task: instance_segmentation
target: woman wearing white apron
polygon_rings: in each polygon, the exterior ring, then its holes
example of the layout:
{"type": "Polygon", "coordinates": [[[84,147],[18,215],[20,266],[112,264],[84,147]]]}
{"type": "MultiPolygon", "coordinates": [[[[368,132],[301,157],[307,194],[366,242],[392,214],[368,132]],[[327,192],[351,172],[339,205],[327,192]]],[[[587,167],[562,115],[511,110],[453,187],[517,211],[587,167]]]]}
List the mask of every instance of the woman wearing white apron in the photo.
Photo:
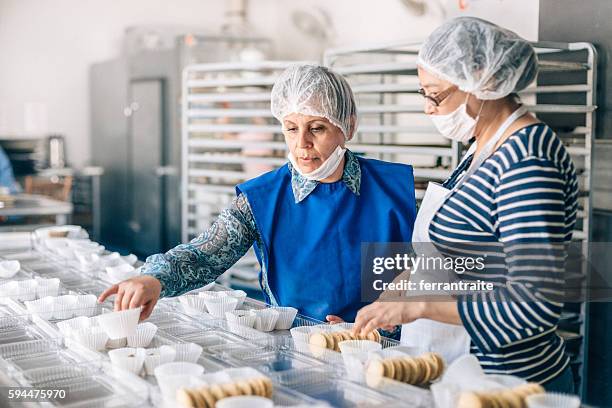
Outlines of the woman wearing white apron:
{"type": "MultiPolygon", "coordinates": [[[[402,324],[402,344],[442,354],[447,363],[466,353],[475,354],[485,372],[514,375],[542,384],[549,391],[573,392],[573,380],[563,340],[555,333],[563,304],[549,295],[551,290],[563,291],[565,282],[558,266],[565,258],[551,250],[551,246],[568,243],[575,223],[578,192],[575,169],[567,151],[553,131],[530,114],[520,103],[517,95],[537,77],[537,59],[532,46],[514,33],[478,18],[460,17],[447,22],[433,32],[420,49],[417,63],[421,92],[425,99],[425,111],[442,135],[462,143],[475,139],[463,160],[443,185],[429,183],[415,222],[412,239],[417,255],[449,258],[449,247],[477,243],[483,252],[496,247],[498,257],[479,272],[465,271],[464,280],[481,280],[490,284],[491,290],[438,296],[424,300],[378,301],[358,311],[354,330],[364,333],[374,328],[387,329],[402,324]],[[547,263],[520,256],[515,251],[525,244],[544,254],[558,257],[547,263]],[[548,286],[546,291],[531,283],[543,277],[548,286]]],[[[434,271],[432,281],[439,281],[438,271],[434,271]]],[[[411,278],[420,281],[418,270],[411,278]]]]}

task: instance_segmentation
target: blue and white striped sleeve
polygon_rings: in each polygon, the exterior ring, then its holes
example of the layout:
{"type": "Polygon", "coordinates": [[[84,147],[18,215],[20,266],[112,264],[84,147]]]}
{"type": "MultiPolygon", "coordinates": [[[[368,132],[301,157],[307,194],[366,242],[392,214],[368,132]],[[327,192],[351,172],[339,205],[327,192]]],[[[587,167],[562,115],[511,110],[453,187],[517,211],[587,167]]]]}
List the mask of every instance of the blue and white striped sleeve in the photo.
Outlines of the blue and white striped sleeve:
{"type": "Polygon", "coordinates": [[[158,279],[162,285],[161,297],[176,296],[203,286],[213,281],[227,270],[245,254],[259,236],[250,206],[245,196],[241,194],[233,200],[227,208],[223,210],[209,229],[188,243],[179,245],[165,253],[149,256],[143,268],[143,274],[149,275],[158,279]]]}
{"type": "Polygon", "coordinates": [[[565,254],[564,243],[573,226],[568,229],[566,219],[566,183],[560,170],[550,161],[528,156],[510,165],[499,173],[492,199],[494,230],[505,254],[506,284],[498,284],[493,291],[458,296],[458,310],[463,323],[475,345],[484,353],[494,353],[527,339],[546,335],[556,328],[563,303],[559,300],[563,294],[565,254]]]}

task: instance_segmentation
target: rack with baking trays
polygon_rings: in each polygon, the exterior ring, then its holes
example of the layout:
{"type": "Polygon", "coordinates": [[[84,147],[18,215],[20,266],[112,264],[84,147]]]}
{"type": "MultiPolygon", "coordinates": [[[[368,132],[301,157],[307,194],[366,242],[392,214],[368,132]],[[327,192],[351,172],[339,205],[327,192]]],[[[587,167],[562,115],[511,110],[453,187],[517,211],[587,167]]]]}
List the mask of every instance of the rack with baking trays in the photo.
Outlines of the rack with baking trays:
{"type": "MultiPolygon", "coordinates": [[[[111,333],[120,329],[125,322],[111,320],[112,303],[91,304],[100,288],[110,283],[103,271],[133,262],[132,257],[119,257],[82,237],[77,241],[60,239],[50,244],[33,239],[35,250],[0,253],[0,265],[7,274],[0,283],[24,282],[18,291],[2,291],[0,298],[0,369],[19,385],[66,388],[71,398],[50,401],[57,406],[90,406],[95,403],[112,405],[121,401],[124,406],[163,405],[164,396],[177,390],[176,382],[164,380],[160,389],[155,369],[170,359],[180,365],[173,369],[188,370],[196,366],[212,374],[202,377],[198,374],[190,377],[196,386],[202,381],[221,382],[235,378],[268,377],[273,383],[273,400],[280,405],[313,404],[322,397],[336,406],[399,404],[407,398],[417,406],[427,406],[431,398],[426,390],[395,382],[373,389],[343,378],[344,364],[338,352],[324,349],[314,350],[295,342],[289,328],[307,326],[306,333],[322,330],[343,330],[351,327],[326,325],[299,315],[289,308],[271,308],[260,302],[246,297],[243,291],[231,291],[217,285],[172,299],[161,300],[147,322],[137,323],[138,310],[128,311],[132,324],[137,324],[135,333],[125,338],[111,339],[111,333]],[[253,328],[228,318],[224,312],[238,310],[237,316],[252,314],[265,317],[263,325],[255,324],[253,328]],[[66,307],[35,306],[39,301],[51,299],[72,299],[66,307]],[[83,254],[97,254],[96,263],[83,263],[83,254]],[[217,307],[229,302],[215,300],[229,297],[231,309],[217,307]],[[12,265],[16,260],[21,264],[17,270],[12,265]]],[[[383,338],[381,344],[391,351],[398,343],[383,338]]],[[[129,270],[123,269],[124,277],[131,276],[129,270]]]]}
{"type": "MultiPolygon", "coordinates": [[[[366,47],[362,46],[331,49],[325,53],[324,63],[347,77],[355,93],[361,118],[361,124],[352,149],[359,153],[361,142],[369,145],[362,152],[382,159],[408,163],[414,165],[417,199],[421,196],[428,181],[443,181],[457,163],[461,153],[460,146],[441,140],[428,123],[424,114],[422,101],[417,92],[419,88],[415,62],[420,43],[399,41],[366,47]]],[[[576,228],[572,239],[580,244],[584,258],[588,260],[589,250],[588,245],[591,235],[592,209],[591,195],[593,142],[595,135],[595,120],[597,81],[597,50],[590,43],[562,43],[540,42],[534,44],[541,65],[536,83],[519,94],[529,110],[548,124],[558,133],[577,167],[580,193],[576,228]]],[[[578,388],[584,393],[583,377],[586,373],[586,334],[588,330],[588,302],[567,304],[561,320],[559,333],[565,338],[571,357],[578,388]]],[[[587,279],[580,287],[588,287],[587,263],[583,262],[579,279],[587,279]]]]}
{"type": "MultiPolygon", "coordinates": [[[[221,210],[227,206],[235,196],[235,185],[284,164],[286,160],[285,145],[280,126],[270,111],[270,92],[276,78],[283,70],[296,61],[266,61],[255,63],[216,63],[191,65],[184,68],[182,82],[182,236],[183,242],[196,237],[210,226],[221,210]]],[[[252,249],[234,265],[224,277],[237,277],[241,285],[258,290],[260,286],[256,283],[258,266],[255,255],[252,249]]]]}

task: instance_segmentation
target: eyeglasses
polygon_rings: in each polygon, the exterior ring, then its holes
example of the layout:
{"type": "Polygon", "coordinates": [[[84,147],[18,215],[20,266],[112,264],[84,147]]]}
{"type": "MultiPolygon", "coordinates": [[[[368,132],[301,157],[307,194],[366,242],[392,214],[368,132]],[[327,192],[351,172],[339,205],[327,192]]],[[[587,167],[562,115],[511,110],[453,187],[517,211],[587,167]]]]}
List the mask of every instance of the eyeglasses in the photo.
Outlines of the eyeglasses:
{"type": "Polygon", "coordinates": [[[451,94],[459,88],[455,85],[441,92],[434,96],[428,95],[424,92],[426,91],[422,88],[418,89],[418,93],[425,98],[426,101],[428,101],[436,107],[440,106],[441,103],[451,94]]]}

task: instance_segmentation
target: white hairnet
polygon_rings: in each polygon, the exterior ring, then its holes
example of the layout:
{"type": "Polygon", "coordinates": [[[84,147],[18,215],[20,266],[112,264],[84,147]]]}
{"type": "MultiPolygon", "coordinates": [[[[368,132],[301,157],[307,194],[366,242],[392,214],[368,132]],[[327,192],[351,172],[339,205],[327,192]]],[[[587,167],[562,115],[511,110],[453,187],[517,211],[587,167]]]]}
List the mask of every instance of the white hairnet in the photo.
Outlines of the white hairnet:
{"type": "Polygon", "coordinates": [[[473,94],[478,98],[484,100],[499,99],[524,89],[536,78],[538,67],[537,58],[533,47],[525,40],[513,32],[481,19],[470,17],[460,17],[451,20],[438,27],[427,39],[419,51],[417,65],[435,75],[456,85],[463,91],[473,94]]]}
{"type": "Polygon", "coordinates": [[[281,123],[286,116],[292,113],[298,113],[306,115],[323,117],[341,130],[347,140],[351,138],[356,125],[356,106],[352,91],[345,78],[323,66],[302,64],[289,67],[277,79],[272,89],[271,96],[271,112],[281,123]]]}

